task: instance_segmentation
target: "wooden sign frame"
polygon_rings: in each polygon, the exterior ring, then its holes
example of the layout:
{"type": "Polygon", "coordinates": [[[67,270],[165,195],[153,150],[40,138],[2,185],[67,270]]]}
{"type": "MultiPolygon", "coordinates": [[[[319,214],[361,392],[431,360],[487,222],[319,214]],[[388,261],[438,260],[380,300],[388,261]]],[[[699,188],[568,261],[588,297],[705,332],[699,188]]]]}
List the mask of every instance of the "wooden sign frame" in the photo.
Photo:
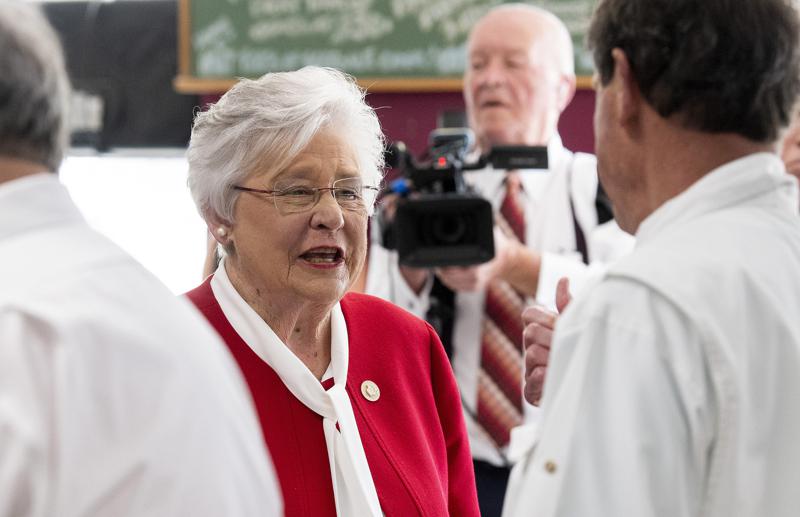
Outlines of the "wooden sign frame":
{"type": "MultiPolygon", "coordinates": [[[[191,0],[178,0],[178,73],[173,82],[174,89],[180,93],[191,94],[220,94],[225,92],[237,82],[237,78],[218,78],[212,79],[194,77],[191,73],[191,0]]],[[[387,92],[408,93],[418,92],[422,93],[435,92],[461,92],[463,87],[463,78],[440,77],[414,78],[392,77],[356,77],[357,83],[367,91],[377,93],[387,92]]],[[[577,76],[576,85],[578,89],[592,89],[591,76],[577,76]]]]}

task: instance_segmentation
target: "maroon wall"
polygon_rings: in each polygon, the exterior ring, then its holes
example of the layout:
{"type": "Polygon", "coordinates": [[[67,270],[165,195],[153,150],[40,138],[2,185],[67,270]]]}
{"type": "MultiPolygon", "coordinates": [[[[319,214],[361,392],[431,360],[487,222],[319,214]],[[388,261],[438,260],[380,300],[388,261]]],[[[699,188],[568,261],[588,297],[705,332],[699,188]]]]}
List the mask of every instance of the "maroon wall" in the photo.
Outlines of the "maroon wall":
{"type": "MultiPolygon", "coordinates": [[[[428,93],[371,93],[367,95],[367,102],[376,109],[384,132],[389,141],[403,141],[415,156],[421,156],[426,149],[428,133],[437,127],[437,117],[441,111],[464,110],[464,102],[460,92],[448,92],[428,93]]],[[[594,91],[587,89],[579,89],[573,100],[562,115],[559,124],[559,131],[566,147],[574,151],[593,152],[594,148],[592,118],[595,100],[594,91]]],[[[201,97],[201,106],[217,101],[220,95],[207,95],[201,97]]]]}
{"type": "MultiPolygon", "coordinates": [[[[367,101],[376,109],[388,141],[404,141],[408,148],[416,155],[422,154],[426,148],[428,133],[437,126],[437,116],[440,112],[448,110],[464,110],[464,102],[460,92],[445,92],[443,93],[372,93],[367,96],[367,101]]],[[[559,124],[559,131],[566,147],[575,151],[593,152],[594,144],[593,140],[592,117],[594,106],[594,91],[582,89],[578,90],[574,99],[562,115],[559,124]]]]}

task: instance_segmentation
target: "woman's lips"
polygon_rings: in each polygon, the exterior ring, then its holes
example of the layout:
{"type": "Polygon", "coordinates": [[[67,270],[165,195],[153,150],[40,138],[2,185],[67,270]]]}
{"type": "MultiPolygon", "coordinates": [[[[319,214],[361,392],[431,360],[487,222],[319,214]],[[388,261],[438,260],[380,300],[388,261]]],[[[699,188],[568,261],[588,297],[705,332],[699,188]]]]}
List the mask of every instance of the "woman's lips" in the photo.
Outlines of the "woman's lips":
{"type": "Polygon", "coordinates": [[[303,261],[312,266],[315,267],[325,268],[336,267],[344,262],[344,253],[342,249],[337,247],[317,247],[304,252],[300,257],[303,261]]]}

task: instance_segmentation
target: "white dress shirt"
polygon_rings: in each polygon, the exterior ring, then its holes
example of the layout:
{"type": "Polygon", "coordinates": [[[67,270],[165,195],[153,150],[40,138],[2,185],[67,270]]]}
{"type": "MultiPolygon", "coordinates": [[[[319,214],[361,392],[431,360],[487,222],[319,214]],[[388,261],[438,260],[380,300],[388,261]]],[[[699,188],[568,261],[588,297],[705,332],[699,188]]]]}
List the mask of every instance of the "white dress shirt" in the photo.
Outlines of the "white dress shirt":
{"type": "Polygon", "coordinates": [[[55,175],[39,174],[0,185],[0,517],[77,517],[276,516],[282,514],[280,492],[266,453],[251,400],[233,358],[202,317],[185,301],[177,298],[120,249],[88,227],[55,175]]]}
{"type": "MultiPolygon", "coordinates": [[[[557,135],[548,146],[549,170],[520,170],[526,226],[526,245],[542,254],[536,302],[555,308],[555,290],[558,279],[564,276],[570,277],[572,293],[577,293],[592,276],[604,270],[604,265],[629,251],[633,246],[633,238],[619,229],[614,221],[598,226],[595,204],[598,182],[594,155],[574,154],[563,147],[557,135]],[[585,235],[591,264],[586,267],[577,248],[570,198],[574,206],[575,215],[585,235]]],[[[477,381],[480,362],[481,327],[484,315],[485,292],[456,293],[452,364],[464,403],[474,415],[477,402],[477,381]]],[[[431,280],[418,296],[408,286],[399,271],[397,253],[386,249],[373,241],[370,252],[366,292],[390,300],[423,319],[429,307],[431,280]]],[[[465,173],[465,180],[498,211],[505,194],[505,171],[489,169],[465,173]]],[[[466,421],[473,457],[501,466],[505,461],[482,429],[466,414],[466,421]]],[[[538,409],[525,403],[525,412],[528,420],[534,420],[538,409]]]]}
{"type": "Polygon", "coordinates": [[[512,475],[503,515],[544,517],[590,515],[600,517],[796,517],[800,511],[800,492],[795,484],[800,477],[800,282],[800,222],[796,214],[797,186],[776,156],[760,152],[721,166],[655,211],[639,227],[636,250],[610,268],[605,279],[566,310],[556,330],[545,389],[537,445],[524,452],[512,475]]]}

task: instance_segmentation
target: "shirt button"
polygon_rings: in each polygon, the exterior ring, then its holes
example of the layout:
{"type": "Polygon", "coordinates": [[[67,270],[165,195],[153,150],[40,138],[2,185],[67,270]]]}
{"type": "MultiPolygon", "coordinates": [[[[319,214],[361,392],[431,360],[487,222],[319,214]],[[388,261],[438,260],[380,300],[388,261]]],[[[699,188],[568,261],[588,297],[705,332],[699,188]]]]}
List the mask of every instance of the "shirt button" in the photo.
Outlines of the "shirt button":
{"type": "Polygon", "coordinates": [[[554,474],[557,470],[557,466],[555,462],[551,460],[547,460],[549,461],[545,462],[544,467],[545,471],[550,474],[554,474]]]}
{"type": "Polygon", "coordinates": [[[380,389],[373,381],[369,380],[365,380],[361,385],[361,392],[365,399],[369,401],[373,402],[377,401],[380,397],[380,389]]]}

